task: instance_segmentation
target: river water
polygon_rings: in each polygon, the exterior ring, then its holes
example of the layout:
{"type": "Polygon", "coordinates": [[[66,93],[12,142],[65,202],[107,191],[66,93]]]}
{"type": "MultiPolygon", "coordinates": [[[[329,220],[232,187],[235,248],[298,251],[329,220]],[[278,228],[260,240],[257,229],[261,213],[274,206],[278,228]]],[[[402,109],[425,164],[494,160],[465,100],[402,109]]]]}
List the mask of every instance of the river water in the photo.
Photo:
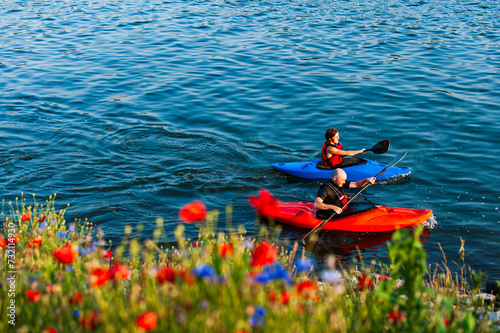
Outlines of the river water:
{"type": "MultiPolygon", "coordinates": [[[[369,148],[382,139],[391,139],[391,150],[383,156],[367,153],[366,157],[386,163],[403,151],[409,152],[400,164],[412,168],[411,176],[400,182],[370,187],[365,194],[367,200],[395,207],[432,208],[438,225],[427,232],[423,243],[431,263],[443,261],[442,247],[451,269],[460,257],[461,240],[465,241],[466,265],[500,279],[500,270],[497,264],[500,220],[499,162],[500,102],[500,4],[497,0],[468,1],[448,0],[396,1],[285,0],[139,1],[126,0],[92,1],[5,1],[0,2],[0,195],[7,201],[35,193],[39,202],[56,192],[58,207],[68,208],[67,219],[87,219],[102,227],[107,238],[118,244],[126,225],[144,224],[144,238],[152,232],[157,217],[163,217],[169,243],[174,241],[173,230],[179,222],[177,212],[182,205],[199,198],[211,209],[221,210],[221,227],[224,231],[225,206],[233,205],[233,224],[244,224],[249,236],[257,235],[261,225],[247,199],[265,187],[282,201],[313,201],[320,182],[303,181],[271,169],[270,163],[307,160],[318,156],[327,127],[337,128],[346,149],[369,148]]],[[[323,245],[306,254],[321,265],[327,253],[336,253],[346,264],[357,256],[357,245],[365,258],[387,260],[386,236],[325,234],[323,245]]],[[[301,231],[286,228],[279,237],[292,238],[302,235],[301,231]]],[[[189,237],[198,235],[195,225],[186,226],[189,237]]]]}

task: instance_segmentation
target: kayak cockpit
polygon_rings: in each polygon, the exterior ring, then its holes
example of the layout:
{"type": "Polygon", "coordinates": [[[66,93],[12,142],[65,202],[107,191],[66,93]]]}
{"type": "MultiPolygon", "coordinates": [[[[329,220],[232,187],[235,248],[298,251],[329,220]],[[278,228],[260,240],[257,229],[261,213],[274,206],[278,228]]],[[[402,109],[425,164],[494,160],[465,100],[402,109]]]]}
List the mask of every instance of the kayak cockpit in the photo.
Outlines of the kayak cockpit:
{"type": "Polygon", "coordinates": [[[334,167],[327,166],[323,165],[322,159],[316,163],[316,168],[324,170],[331,170],[339,168],[343,168],[360,165],[368,163],[367,162],[367,160],[359,158],[347,158],[343,159],[342,163],[334,167]]]}
{"type": "MultiPolygon", "coordinates": [[[[369,202],[353,202],[348,205],[348,206],[341,214],[337,214],[331,219],[334,220],[350,216],[357,214],[360,214],[368,212],[376,208],[378,206],[374,204],[369,202]]],[[[316,214],[317,209],[312,208],[311,212],[316,218],[321,219],[326,219],[330,217],[331,213],[326,216],[324,216],[320,214],[316,214]]]]}

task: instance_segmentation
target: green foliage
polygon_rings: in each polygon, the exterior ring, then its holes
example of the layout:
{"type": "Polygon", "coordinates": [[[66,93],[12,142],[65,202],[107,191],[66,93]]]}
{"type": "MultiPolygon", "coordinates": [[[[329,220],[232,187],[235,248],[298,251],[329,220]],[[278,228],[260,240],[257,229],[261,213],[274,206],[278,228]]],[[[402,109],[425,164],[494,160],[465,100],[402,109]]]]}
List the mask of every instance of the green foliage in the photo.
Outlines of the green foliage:
{"type": "MultiPolygon", "coordinates": [[[[165,233],[162,219],[157,219],[152,239],[140,239],[142,227],[137,227],[134,234],[131,227],[125,228],[123,240],[110,259],[103,255],[110,245],[89,221],[75,221],[74,226],[67,225],[64,217],[66,210],[55,211],[54,197],[47,200],[44,207],[35,201],[27,206],[24,198],[2,206],[2,235],[9,239],[9,228],[18,239],[14,256],[9,259],[9,245],[0,248],[2,272],[9,272],[12,260],[16,273],[13,296],[8,296],[12,286],[8,283],[1,284],[0,308],[4,319],[0,321],[0,331],[39,332],[52,327],[59,332],[85,332],[91,329],[98,332],[140,332],[138,317],[150,310],[158,319],[152,331],[163,332],[380,332],[485,332],[497,330],[485,313],[491,310],[475,299],[482,275],[472,272],[473,287],[469,289],[465,278],[455,281],[450,273],[433,275],[427,270],[426,254],[419,240],[420,228],[411,234],[406,230],[397,231],[389,245],[390,266],[374,264],[346,269],[335,268],[334,260],[329,261],[325,275],[308,272],[291,273],[299,245],[294,243],[290,252],[285,245],[277,247],[279,254],[276,262],[290,273],[291,281],[281,278],[274,278],[263,282],[257,278],[266,268],[251,266],[254,248],[261,243],[279,241],[279,231],[276,227],[269,233],[264,227],[255,239],[246,236],[242,226],[228,235],[216,233],[218,212],[209,212],[206,223],[200,223],[199,246],[194,246],[185,237],[183,223],[175,231],[177,247],[163,250],[161,243],[165,233]],[[60,264],[52,253],[67,246],[81,251],[71,264],[60,264]],[[95,272],[111,272],[120,263],[130,273],[123,279],[106,277],[100,286],[95,272]],[[7,310],[12,298],[15,302],[15,327],[7,322],[7,310]],[[173,280],[161,279],[167,266],[174,274],[173,280]],[[232,251],[221,252],[222,246],[230,244],[232,251]],[[199,270],[204,267],[208,269],[205,277],[199,270]]],[[[235,230],[229,217],[226,223],[227,230],[235,230]]]]}

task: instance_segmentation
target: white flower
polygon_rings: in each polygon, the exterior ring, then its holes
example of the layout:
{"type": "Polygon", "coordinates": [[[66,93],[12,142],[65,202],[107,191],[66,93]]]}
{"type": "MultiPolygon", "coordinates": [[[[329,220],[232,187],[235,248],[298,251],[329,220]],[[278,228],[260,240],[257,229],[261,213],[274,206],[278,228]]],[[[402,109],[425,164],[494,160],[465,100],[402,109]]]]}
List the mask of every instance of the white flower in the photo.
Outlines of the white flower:
{"type": "Polygon", "coordinates": [[[333,283],[339,283],[343,282],[342,275],[339,271],[335,270],[326,270],[321,273],[322,278],[324,282],[333,283]]]}

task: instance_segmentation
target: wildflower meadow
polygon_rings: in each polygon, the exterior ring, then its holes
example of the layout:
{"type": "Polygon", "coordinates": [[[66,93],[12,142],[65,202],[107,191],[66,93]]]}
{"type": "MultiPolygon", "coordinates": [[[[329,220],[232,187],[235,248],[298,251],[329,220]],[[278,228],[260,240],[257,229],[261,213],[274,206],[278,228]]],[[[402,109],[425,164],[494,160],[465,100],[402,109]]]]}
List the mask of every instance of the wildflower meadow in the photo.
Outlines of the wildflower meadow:
{"type": "Polygon", "coordinates": [[[318,271],[297,242],[284,247],[278,232],[270,232],[263,227],[260,234],[250,237],[241,225],[228,235],[216,230],[217,211],[208,211],[202,202],[194,201],[179,210],[179,224],[175,232],[176,247],[164,247],[162,240],[165,234],[162,218],[158,219],[151,239],[142,239],[132,233],[133,227],[126,227],[121,243],[112,248],[101,230],[86,220],[68,223],[65,219],[66,209],[57,209],[54,195],[41,205],[34,196],[30,202],[22,196],[14,202],[2,202],[0,239],[1,269],[3,273],[0,302],[1,313],[0,332],[11,332],[267,332],[482,332],[497,331],[492,319],[495,303],[478,296],[481,292],[481,283],[473,283],[478,275],[465,267],[456,274],[442,263],[431,270],[426,261],[426,254],[419,240],[421,229],[396,231],[388,245],[390,264],[357,262],[348,268],[337,266],[333,255],[323,269],[318,271]],[[199,230],[199,237],[193,241],[184,236],[185,223],[195,223],[199,230]]]}

